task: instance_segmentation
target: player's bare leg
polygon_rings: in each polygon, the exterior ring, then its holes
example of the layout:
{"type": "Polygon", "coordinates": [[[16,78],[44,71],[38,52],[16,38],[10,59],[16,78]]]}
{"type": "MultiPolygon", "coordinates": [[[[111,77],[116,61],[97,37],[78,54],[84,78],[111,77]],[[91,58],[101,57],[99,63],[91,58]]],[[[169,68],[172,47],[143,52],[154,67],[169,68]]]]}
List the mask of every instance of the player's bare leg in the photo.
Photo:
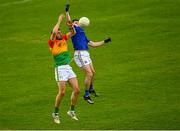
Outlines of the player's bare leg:
{"type": "Polygon", "coordinates": [[[61,102],[65,94],[66,86],[66,82],[64,81],[60,81],[62,82],[58,82],[58,88],[59,88],[57,96],[56,95],[55,107],[58,107],[59,108],[61,102]]]}
{"type": "Polygon", "coordinates": [[[69,82],[73,90],[72,94],[71,95],[71,104],[70,109],[67,113],[72,119],[77,120],[78,120],[78,119],[75,113],[75,106],[77,102],[78,97],[80,90],[79,90],[77,78],[76,77],[74,78],[69,79],[69,82]]]}
{"type": "Polygon", "coordinates": [[[66,82],[64,81],[60,81],[62,82],[58,82],[58,93],[55,100],[55,110],[52,114],[53,118],[55,123],[59,124],[60,123],[59,114],[59,108],[62,100],[65,94],[66,86],[66,82]]]}
{"type": "Polygon", "coordinates": [[[77,102],[78,96],[80,91],[79,88],[77,78],[76,77],[74,78],[69,79],[69,82],[73,90],[71,97],[71,105],[74,105],[75,106],[77,102]]]}
{"type": "Polygon", "coordinates": [[[85,91],[84,100],[85,100],[90,104],[94,104],[94,103],[93,99],[92,101],[89,94],[89,90],[93,77],[93,73],[91,69],[91,66],[90,65],[86,65],[82,67],[83,71],[84,71],[86,76],[85,77],[84,83],[85,87],[85,91]]]}
{"type": "Polygon", "coordinates": [[[93,96],[98,97],[99,96],[96,92],[94,88],[93,82],[94,82],[95,69],[94,68],[93,64],[91,62],[90,66],[91,70],[93,74],[93,75],[89,89],[90,94],[95,95],[93,96]]]}

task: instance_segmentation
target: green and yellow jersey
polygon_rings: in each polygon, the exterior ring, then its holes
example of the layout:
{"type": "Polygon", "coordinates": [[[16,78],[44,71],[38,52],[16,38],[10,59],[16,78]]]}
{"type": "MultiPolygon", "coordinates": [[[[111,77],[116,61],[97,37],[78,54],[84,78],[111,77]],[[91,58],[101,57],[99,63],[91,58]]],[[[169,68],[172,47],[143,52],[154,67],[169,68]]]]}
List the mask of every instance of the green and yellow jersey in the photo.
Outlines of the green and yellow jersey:
{"type": "Polygon", "coordinates": [[[50,50],[53,56],[55,63],[55,67],[62,65],[65,65],[70,63],[70,54],[68,50],[67,39],[68,41],[68,35],[63,35],[62,38],[62,40],[50,40],[49,39],[48,44],[50,48],[50,50]]]}

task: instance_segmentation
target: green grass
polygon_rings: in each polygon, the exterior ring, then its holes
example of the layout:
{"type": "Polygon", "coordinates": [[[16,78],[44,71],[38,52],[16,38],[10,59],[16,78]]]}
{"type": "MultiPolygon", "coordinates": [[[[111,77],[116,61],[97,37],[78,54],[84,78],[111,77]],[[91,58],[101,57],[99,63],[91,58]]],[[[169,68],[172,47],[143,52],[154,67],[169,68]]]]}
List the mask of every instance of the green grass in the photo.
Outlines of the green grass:
{"type": "MultiPolygon", "coordinates": [[[[51,113],[53,110],[54,99],[57,92],[57,88],[54,78],[54,73],[53,60],[48,48],[47,42],[51,30],[56,22],[58,14],[63,11],[66,0],[31,0],[26,2],[9,0],[1,0],[0,5],[0,65],[0,129],[98,129],[180,129],[180,95],[180,53],[180,1],[178,0],[75,0],[70,0],[71,5],[70,12],[73,18],[78,18],[85,15],[91,19],[91,25],[87,30],[87,36],[92,40],[101,40],[108,36],[112,36],[113,42],[99,48],[89,50],[96,70],[95,83],[96,90],[102,95],[98,98],[94,98],[95,104],[90,106],[82,99],[83,93],[83,83],[84,75],[73,62],[72,65],[78,77],[81,92],[76,109],[79,118],[79,122],[75,122],[68,118],[66,112],[69,108],[69,101],[71,90],[68,85],[66,95],[62,102],[61,113],[61,118],[62,124],[56,125],[52,122],[51,113]]],[[[67,28],[64,23],[62,27],[63,32],[67,32],[67,28]]],[[[70,51],[73,53],[71,41],[69,41],[70,51]]]]}

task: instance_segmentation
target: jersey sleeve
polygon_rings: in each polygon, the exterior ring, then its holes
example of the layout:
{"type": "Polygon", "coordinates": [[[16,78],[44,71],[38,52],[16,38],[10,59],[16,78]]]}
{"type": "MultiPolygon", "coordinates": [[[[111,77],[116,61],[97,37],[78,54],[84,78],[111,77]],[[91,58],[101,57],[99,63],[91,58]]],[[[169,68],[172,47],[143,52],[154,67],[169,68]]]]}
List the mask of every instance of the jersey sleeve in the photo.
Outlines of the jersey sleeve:
{"type": "Polygon", "coordinates": [[[49,47],[52,48],[53,48],[54,44],[54,41],[50,40],[48,42],[49,47]]]}
{"type": "Polygon", "coordinates": [[[62,40],[63,38],[66,42],[69,38],[67,34],[66,34],[62,36],[62,40]]]}
{"type": "Polygon", "coordinates": [[[89,43],[90,41],[86,36],[86,42],[89,43]]]}

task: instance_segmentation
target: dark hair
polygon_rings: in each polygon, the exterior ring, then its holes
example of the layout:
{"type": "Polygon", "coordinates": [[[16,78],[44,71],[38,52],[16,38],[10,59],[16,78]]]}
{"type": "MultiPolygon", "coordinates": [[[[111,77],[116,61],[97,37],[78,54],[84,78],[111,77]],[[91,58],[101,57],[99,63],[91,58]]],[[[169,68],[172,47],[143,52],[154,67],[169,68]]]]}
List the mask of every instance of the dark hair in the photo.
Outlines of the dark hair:
{"type": "Polygon", "coordinates": [[[73,19],[72,21],[74,22],[75,21],[79,21],[79,19],[73,19]]]}

